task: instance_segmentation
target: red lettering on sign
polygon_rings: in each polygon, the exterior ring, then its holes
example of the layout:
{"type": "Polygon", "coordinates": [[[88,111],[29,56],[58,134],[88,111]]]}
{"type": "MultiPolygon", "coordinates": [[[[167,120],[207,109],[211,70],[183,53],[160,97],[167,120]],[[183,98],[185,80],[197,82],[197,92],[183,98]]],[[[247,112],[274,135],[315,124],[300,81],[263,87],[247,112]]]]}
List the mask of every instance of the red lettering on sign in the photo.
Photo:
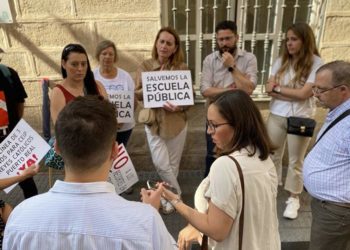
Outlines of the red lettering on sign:
{"type": "Polygon", "coordinates": [[[117,170],[118,169],[122,168],[128,161],[129,160],[127,156],[122,156],[124,157],[118,158],[118,160],[113,164],[113,168],[117,170]]]}
{"type": "MultiPolygon", "coordinates": [[[[19,171],[20,171],[24,170],[29,167],[36,163],[36,162],[38,159],[36,155],[34,154],[32,155],[33,159],[29,158],[26,162],[26,163],[21,166],[18,170],[19,171]]],[[[17,172],[17,175],[21,175],[19,174],[21,173],[17,172]]]]}

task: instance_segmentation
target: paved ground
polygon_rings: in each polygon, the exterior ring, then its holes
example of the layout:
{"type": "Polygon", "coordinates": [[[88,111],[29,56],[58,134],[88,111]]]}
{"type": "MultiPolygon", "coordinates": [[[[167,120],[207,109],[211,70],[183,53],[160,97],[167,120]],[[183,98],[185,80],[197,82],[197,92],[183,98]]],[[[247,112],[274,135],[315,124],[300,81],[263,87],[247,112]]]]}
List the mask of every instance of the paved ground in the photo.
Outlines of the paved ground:
{"type": "MultiPolygon", "coordinates": [[[[279,225],[281,240],[284,244],[282,249],[296,249],[300,250],[303,249],[288,242],[300,242],[309,240],[311,220],[310,203],[310,197],[305,193],[302,194],[301,199],[301,206],[299,216],[296,220],[288,220],[283,218],[282,215],[285,205],[284,203],[288,196],[287,192],[280,188],[279,187],[278,204],[279,225]]],[[[183,198],[184,202],[193,206],[193,195],[202,178],[202,172],[198,171],[185,171],[180,172],[179,181],[183,191],[183,198]]],[[[176,213],[162,217],[163,218],[168,229],[175,239],[179,231],[186,225],[186,221],[176,213]]],[[[145,183],[147,179],[158,179],[158,178],[155,172],[141,172],[139,174],[140,182],[135,185],[133,194],[129,195],[123,195],[126,199],[133,200],[139,200],[139,191],[141,187],[146,187],[145,183]]],[[[22,190],[18,186],[8,194],[0,193],[0,198],[15,206],[23,200],[22,190]]],[[[40,193],[46,192],[48,189],[48,177],[47,173],[39,173],[35,178],[35,183],[36,181],[40,193]]],[[[52,179],[63,179],[63,174],[55,172],[52,179]]]]}

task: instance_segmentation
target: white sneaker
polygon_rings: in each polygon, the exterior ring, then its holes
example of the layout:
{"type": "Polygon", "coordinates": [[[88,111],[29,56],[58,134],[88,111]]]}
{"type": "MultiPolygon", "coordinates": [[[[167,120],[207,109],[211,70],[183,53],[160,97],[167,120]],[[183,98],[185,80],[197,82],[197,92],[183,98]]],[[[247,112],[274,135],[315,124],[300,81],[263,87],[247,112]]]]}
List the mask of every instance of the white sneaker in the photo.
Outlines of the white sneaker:
{"type": "Polygon", "coordinates": [[[298,215],[298,210],[300,207],[299,198],[297,198],[289,197],[287,201],[286,202],[287,205],[285,210],[283,214],[283,217],[290,219],[296,219],[298,215]]]}
{"type": "Polygon", "coordinates": [[[163,198],[161,198],[161,203],[162,213],[166,215],[173,213],[175,210],[174,206],[169,202],[163,198]]]}

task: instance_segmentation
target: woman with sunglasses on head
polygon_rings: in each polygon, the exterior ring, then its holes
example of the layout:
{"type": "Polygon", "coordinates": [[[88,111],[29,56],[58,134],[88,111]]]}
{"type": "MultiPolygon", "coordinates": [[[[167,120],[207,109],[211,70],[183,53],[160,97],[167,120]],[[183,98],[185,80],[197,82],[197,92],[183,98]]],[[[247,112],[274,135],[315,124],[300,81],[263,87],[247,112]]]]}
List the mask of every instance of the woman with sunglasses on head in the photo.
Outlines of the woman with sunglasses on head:
{"type": "Polygon", "coordinates": [[[216,145],[216,153],[218,157],[212,165],[208,176],[201,182],[195,194],[195,209],[188,206],[181,201],[178,196],[165,188],[162,195],[174,205],[176,209],[190,224],[179,233],[178,243],[180,250],[189,249],[194,241],[202,242],[202,233],[209,237],[209,249],[234,250],[238,249],[255,250],[277,250],[281,248],[278,227],[278,223],[276,202],[277,192],[277,176],[275,167],[269,156],[271,152],[272,147],[260,112],[250,97],[242,90],[226,91],[216,96],[208,107],[207,116],[207,132],[212,138],[216,145]],[[239,164],[242,171],[242,183],[236,162],[229,157],[234,158],[239,164]],[[242,220],[243,230],[239,228],[242,220]],[[242,241],[238,238],[242,234],[242,241]],[[240,241],[242,248],[238,247],[240,241]]]}
{"type": "MultiPolygon", "coordinates": [[[[170,184],[177,190],[178,194],[182,193],[177,178],[182,154],[187,134],[187,122],[186,111],[187,107],[174,105],[168,101],[162,108],[156,108],[151,110],[155,112],[155,121],[151,124],[145,126],[146,135],[152,158],[155,167],[162,180],[170,184]]],[[[166,70],[188,70],[187,66],[184,62],[184,57],[180,45],[180,38],[176,31],[170,27],[164,27],[157,33],[152,52],[152,58],[144,61],[139,68],[136,80],[136,85],[135,96],[139,101],[143,101],[143,95],[141,73],[144,72],[166,70]]],[[[168,202],[161,200],[162,210],[164,214],[171,214],[174,210],[173,206],[168,202]]]]}
{"type": "MultiPolygon", "coordinates": [[[[108,40],[104,40],[97,45],[96,50],[95,56],[99,63],[99,66],[93,70],[94,75],[95,79],[101,82],[105,88],[108,93],[115,93],[118,91],[130,91],[134,93],[135,84],[129,73],[115,65],[118,60],[118,56],[116,47],[113,41],[108,40]]],[[[126,147],[129,139],[131,135],[133,129],[135,125],[135,122],[125,123],[118,123],[118,128],[116,140],[117,140],[118,144],[122,144],[126,147]]]]}
{"type": "Polygon", "coordinates": [[[100,95],[107,99],[107,95],[105,90],[101,83],[95,80],[90,65],[86,50],[79,44],[67,44],[62,52],[61,61],[61,69],[63,80],[62,82],[56,85],[51,94],[50,101],[50,110],[53,123],[55,124],[58,114],[68,102],[79,96],[90,95],[100,95]]]}
{"type": "Polygon", "coordinates": [[[284,218],[295,219],[298,215],[298,210],[300,207],[299,196],[303,189],[302,167],[307,148],[311,139],[310,137],[287,134],[287,118],[291,116],[310,118],[314,117],[315,109],[315,104],[312,92],[312,87],[315,80],[315,72],[323,63],[320,57],[317,49],[313,32],[307,23],[296,23],[287,28],[286,38],[283,45],[281,57],[277,59],[272,68],[266,88],[267,93],[271,96],[270,109],[270,114],[267,123],[267,129],[272,142],[277,148],[275,154],[271,156],[275,164],[277,170],[279,181],[279,185],[282,185],[282,160],[286,142],[288,140],[288,153],[289,157],[288,170],[284,187],[291,195],[286,202],[287,206],[283,214],[284,218]]]}

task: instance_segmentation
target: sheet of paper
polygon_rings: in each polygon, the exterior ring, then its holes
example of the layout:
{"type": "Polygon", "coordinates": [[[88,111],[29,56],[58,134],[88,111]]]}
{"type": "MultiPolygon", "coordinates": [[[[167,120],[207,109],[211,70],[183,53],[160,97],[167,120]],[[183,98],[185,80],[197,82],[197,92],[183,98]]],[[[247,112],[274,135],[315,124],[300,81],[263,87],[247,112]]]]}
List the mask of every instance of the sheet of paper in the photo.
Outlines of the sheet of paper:
{"type": "MultiPolygon", "coordinates": [[[[19,175],[20,171],[25,169],[30,166],[36,163],[39,163],[42,158],[46,155],[50,148],[49,144],[24,120],[22,118],[17,125],[12,131],[0,145],[0,179],[6,178],[14,176],[19,175]]],[[[7,193],[11,191],[16,185],[15,184],[3,190],[7,193]]]]}
{"type": "Polygon", "coordinates": [[[136,183],[139,179],[133,164],[131,161],[130,157],[125,148],[123,144],[118,145],[118,156],[113,162],[109,175],[109,182],[111,182],[115,187],[118,194],[122,193],[136,183]]]}
{"type": "Polygon", "coordinates": [[[114,104],[117,110],[116,116],[117,116],[118,123],[129,123],[134,122],[134,92],[132,91],[108,91],[108,95],[110,102],[114,104]]]}

